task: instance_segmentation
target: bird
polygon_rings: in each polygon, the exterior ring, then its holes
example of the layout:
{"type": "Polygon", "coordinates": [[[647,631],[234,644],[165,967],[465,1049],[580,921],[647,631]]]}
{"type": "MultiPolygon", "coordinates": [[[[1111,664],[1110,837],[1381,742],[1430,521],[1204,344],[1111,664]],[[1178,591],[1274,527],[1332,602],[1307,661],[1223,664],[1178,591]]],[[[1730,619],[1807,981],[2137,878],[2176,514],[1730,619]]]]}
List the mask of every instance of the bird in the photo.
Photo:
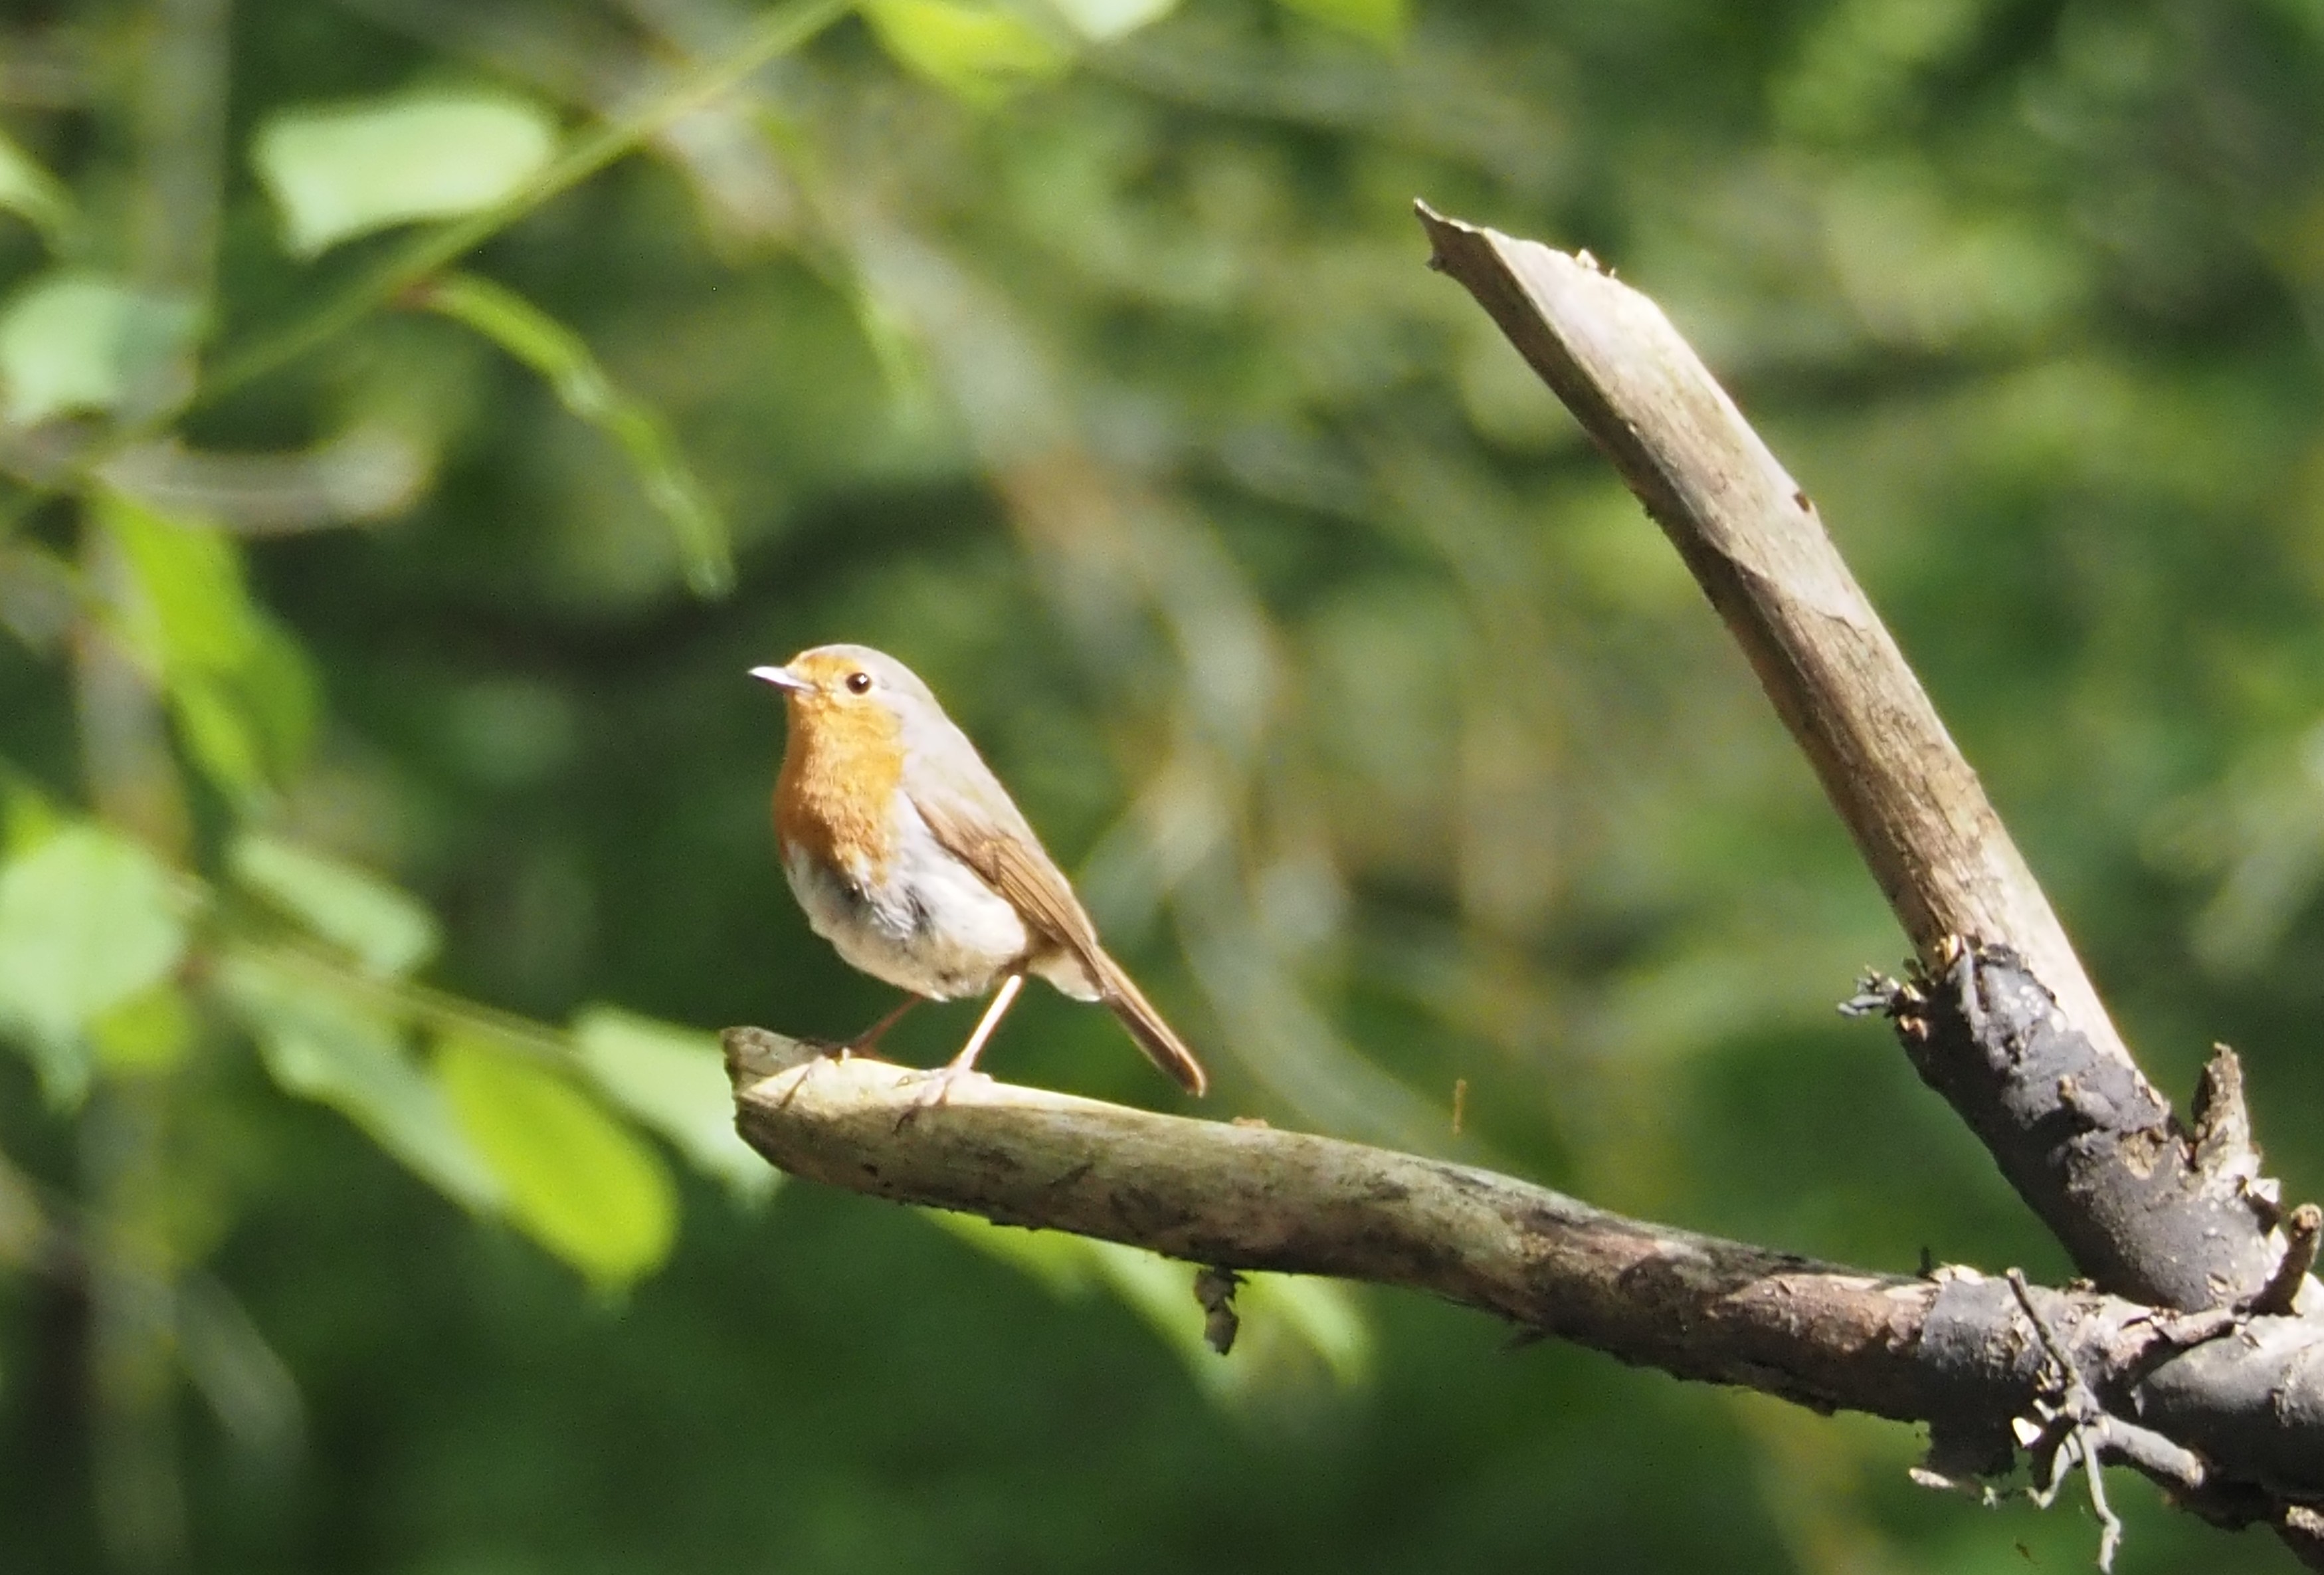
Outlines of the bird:
{"type": "Polygon", "coordinates": [[[918,1002],[992,996],[988,1008],[960,1052],[931,1078],[921,1102],[940,1105],[956,1082],[974,1073],[976,1060],[1029,975],[1043,978],[1070,998],[1107,1005],[1153,1062],[1193,1096],[1205,1093],[1208,1079],[1199,1061],[1102,945],[1086,910],[999,779],[920,678],[896,658],[860,644],[815,645],[784,663],[749,670],[784,695],[788,730],[771,808],[785,878],[813,929],[852,967],[907,991],[903,1003],[843,1047],[842,1053],[868,1053],[890,1027],[918,1002]]]}

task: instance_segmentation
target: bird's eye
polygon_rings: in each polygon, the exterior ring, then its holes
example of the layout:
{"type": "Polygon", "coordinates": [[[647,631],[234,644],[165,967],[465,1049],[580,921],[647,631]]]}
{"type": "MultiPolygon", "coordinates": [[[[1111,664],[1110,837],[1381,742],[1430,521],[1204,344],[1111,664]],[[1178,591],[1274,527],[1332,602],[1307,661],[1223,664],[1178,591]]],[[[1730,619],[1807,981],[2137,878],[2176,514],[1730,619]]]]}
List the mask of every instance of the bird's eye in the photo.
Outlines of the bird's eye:
{"type": "Polygon", "coordinates": [[[873,679],[869,672],[859,670],[849,674],[845,681],[845,686],[851,692],[860,695],[867,692],[872,688],[873,679]]]}

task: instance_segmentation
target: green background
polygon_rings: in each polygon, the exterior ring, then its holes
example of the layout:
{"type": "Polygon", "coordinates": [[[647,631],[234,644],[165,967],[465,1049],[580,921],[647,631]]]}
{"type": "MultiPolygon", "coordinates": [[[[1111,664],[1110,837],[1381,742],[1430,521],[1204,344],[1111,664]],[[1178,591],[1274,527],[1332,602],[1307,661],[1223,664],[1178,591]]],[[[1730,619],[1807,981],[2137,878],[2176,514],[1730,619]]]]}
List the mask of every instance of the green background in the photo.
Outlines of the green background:
{"type": "MultiPolygon", "coordinates": [[[[763,13],[724,0],[168,0],[152,5],[20,0],[0,22],[0,124],[31,178],[0,190],[0,748],[9,830],[1,897],[0,1077],[0,1569],[387,1571],[1701,1569],[1902,1571],[2083,1568],[2097,1531],[2081,1507],[1987,1509],[1909,1486],[1914,1431],[1673,1382],[1405,1294],[1261,1286],[1232,1362],[1199,1351],[1193,1297],[1149,1265],[788,1184],[761,1199],[603,1073],[574,1014],[604,1002],[667,1024],[845,1035],[890,1003],[810,935],[779,882],[766,815],[780,709],[742,670],[830,638],[879,644],[927,677],[1075,876],[1108,938],[1214,1071],[1203,1108],[1491,1163],[1612,1208],[1895,1273],[1935,1257],[2062,1279],[2064,1262],[1882,1031],[1831,1006],[1905,945],[1739,657],[1655,529],[1457,285],[1430,273],[1410,201],[1592,254],[1665,304],[1812,496],[2043,878],[2147,1069],[2181,1100],[2214,1039],[2245,1054],[2260,1137],[2293,1200],[2324,1191],[2316,1027],[2324,931],[2323,9],[2295,0],[2177,3],[1252,0],[1009,7],[881,0],[573,190],[546,193],[526,135],[570,145],[734,50],[763,13]],[[396,196],[493,153],[482,132],[363,155],[314,139],[318,107],[445,103],[498,106],[513,205],[436,294],[364,283],[483,197],[396,196]],[[332,333],[233,387],[217,371],[345,301],[332,333]],[[328,977],[288,1005],[235,970],[284,946],[328,977]],[[250,837],[318,857],[269,884],[250,837]]],[[[1111,1019],[1033,990],[990,1053],[999,1076],[1179,1108],[1111,1019]]],[[[2124,1570],[2288,1569],[2272,1542],[2209,1531],[2123,1476],[2124,1570]]],[[[973,1021],[968,1005],[916,1014],[891,1051],[933,1063],[973,1021]]],[[[702,1038],[656,1041],[699,1074],[702,1038]]]]}

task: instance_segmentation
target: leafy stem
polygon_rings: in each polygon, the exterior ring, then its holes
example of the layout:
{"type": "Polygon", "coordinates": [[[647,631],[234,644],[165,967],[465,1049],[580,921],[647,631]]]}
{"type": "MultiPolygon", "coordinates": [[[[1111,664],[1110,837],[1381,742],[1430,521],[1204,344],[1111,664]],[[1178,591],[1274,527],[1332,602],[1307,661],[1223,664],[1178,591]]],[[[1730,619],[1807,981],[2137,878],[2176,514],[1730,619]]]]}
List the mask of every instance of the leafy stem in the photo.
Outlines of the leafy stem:
{"type": "Polygon", "coordinates": [[[8,514],[20,514],[40,497],[78,486],[116,454],[161,435],[184,418],[328,342],[520,219],[726,93],[761,68],[805,44],[855,8],[856,0],[799,0],[759,20],[731,51],[699,67],[639,108],[582,136],[560,157],[498,204],[420,234],[381,264],[308,313],[226,355],[185,394],[116,428],[106,439],[90,445],[57,476],[36,483],[8,514]]]}

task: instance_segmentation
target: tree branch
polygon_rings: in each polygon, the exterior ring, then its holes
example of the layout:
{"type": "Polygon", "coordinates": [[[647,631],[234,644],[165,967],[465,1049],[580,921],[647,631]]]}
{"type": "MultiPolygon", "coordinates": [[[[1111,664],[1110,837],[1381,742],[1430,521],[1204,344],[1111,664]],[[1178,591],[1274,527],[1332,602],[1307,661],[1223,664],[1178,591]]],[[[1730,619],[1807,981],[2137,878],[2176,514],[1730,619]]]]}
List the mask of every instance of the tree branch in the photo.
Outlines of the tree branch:
{"type": "MultiPolygon", "coordinates": [[[[1658,308],[1589,260],[1444,218],[1418,205],[1434,251],[1432,264],[1466,286],[1587,431],[1669,536],[1742,647],[1779,713],[1806,754],[1916,950],[1925,975],[1911,986],[1886,986],[1873,1002],[1895,1018],[1915,1065],[1980,1135],[2015,1187],[2095,1281],[2127,1296],[2183,1309],[2246,1302],[2261,1293],[2281,1253],[2269,1240],[2274,1201],[2259,1177],[2238,1096],[2211,1145],[2181,1128],[2125,1048],[2046,899],[1904,657],[1828,537],[1815,509],[1658,308]]],[[[2218,1075],[2239,1089],[2231,1057],[2218,1075]]]]}
{"type": "Polygon", "coordinates": [[[2178,1503],[2223,1524],[2268,1524],[2304,1561],[2324,1570],[2324,1330],[2303,1274],[2320,1230],[2313,1210],[2293,1212],[2291,1255],[2271,1241],[2276,1198],[2259,1172],[2235,1057],[2221,1050],[2183,1126],[2130,1059],[2039,889],[1903,658],[1796,487],[1658,310],[1591,264],[1423,210],[1440,266],[1469,287],[1611,458],[1707,589],[1814,766],[1920,954],[1910,979],[1870,979],[1851,1006],[1891,1016],[1916,1069],[1952,1103],[2100,1290],[2051,1291],[1954,1269],[1915,1280],[1862,1272],[1620,1217],[1490,1172],[1246,1123],[1202,1123],[976,1079],[924,1109],[921,1075],[750,1028],[724,1039],[742,1136],[780,1169],[862,1192],[1141,1246],[1204,1266],[1213,1326],[1224,1276],[1243,1269],[1329,1274],[1425,1292],[1683,1378],[1748,1386],[1826,1411],[1845,1407],[1931,1426],[1930,1481],[1997,1473],[2024,1447],[2051,1493],[2080,1468],[2113,1541],[2098,1466],[2118,1460],[2166,1485],[2178,1503]]]}
{"type": "Polygon", "coordinates": [[[2294,1505],[2324,1501],[2324,1326],[2302,1319],[2172,1314],[2096,1292],[2024,1289],[1960,1269],[1921,1279],[1871,1274],[1610,1214],[1551,1191],[1486,1171],[1258,1125],[1194,1121],[978,1079],[954,1089],[946,1105],[922,1109],[923,1073],[871,1059],[829,1060],[824,1049],[752,1027],[724,1035],[742,1135],[789,1173],[900,1202],[965,1210],[1006,1225],[1059,1229],[1143,1247],[1209,1268],[1327,1274],[1422,1291],[1676,1376],[1754,1388],[1824,1411],[1846,1408],[1932,1425],[1932,1460],[1955,1474],[1997,1469],[2011,1458],[2010,1419],[2059,1413],[2071,1381],[2087,1394],[2074,1426],[2091,1449],[2153,1475],[2203,1514],[2229,1524],[2279,1520],[2294,1505]]]}
{"type": "Polygon", "coordinates": [[[1430,264],[1466,287],[1578,420],[1667,534],[1729,627],[1815,771],[1924,963],[1936,966],[1947,937],[1969,936],[2014,947],[2058,995],[2070,1022],[2110,1057],[2130,1059],[2048,903],[1898,648],[1824,531],[1816,509],[1655,303],[1581,257],[1443,217],[1420,203],[1418,216],[1435,249],[1430,264]]]}

